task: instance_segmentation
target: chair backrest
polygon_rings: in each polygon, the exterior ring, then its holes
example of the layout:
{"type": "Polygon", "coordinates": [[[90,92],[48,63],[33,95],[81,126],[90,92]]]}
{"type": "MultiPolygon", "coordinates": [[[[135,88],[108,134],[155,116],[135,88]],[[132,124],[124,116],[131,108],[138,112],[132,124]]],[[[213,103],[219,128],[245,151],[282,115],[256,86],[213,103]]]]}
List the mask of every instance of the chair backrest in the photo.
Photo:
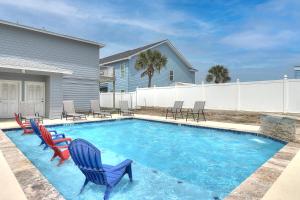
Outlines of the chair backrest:
{"type": "Polygon", "coordinates": [[[81,170],[88,180],[97,184],[103,185],[107,185],[107,180],[105,172],[102,165],[101,158],[101,153],[99,149],[98,149],[93,145],[87,141],[82,139],[74,139],[69,146],[69,151],[72,158],[74,162],[79,168],[81,170]]]}
{"type": "Polygon", "coordinates": [[[35,134],[36,134],[40,137],[41,137],[41,133],[39,129],[39,125],[36,123],[34,119],[30,119],[30,123],[32,128],[33,129],[35,134]]]}
{"type": "Polygon", "coordinates": [[[92,100],[90,101],[91,103],[91,108],[92,112],[100,112],[100,105],[99,100],[92,100]]]}
{"type": "Polygon", "coordinates": [[[51,147],[55,146],[54,142],[53,141],[52,136],[46,128],[42,125],[40,125],[40,129],[42,137],[47,145],[51,147]]]}
{"type": "Polygon", "coordinates": [[[74,104],[73,100],[65,100],[67,101],[63,101],[63,111],[67,113],[72,114],[76,113],[75,110],[74,104]]]}
{"type": "Polygon", "coordinates": [[[128,101],[120,101],[119,104],[121,110],[129,110],[128,105],[128,101]]]}
{"type": "Polygon", "coordinates": [[[198,112],[204,110],[205,105],[205,101],[196,101],[194,104],[193,112],[194,110],[194,112],[198,112]]]}
{"type": "Polygon", "coordinates": [[[35,107],[34,103],[30,102],[20,102],[20,112],[22,116],[34,116],[35,114],[35,107]]]}
{"type": "Polygon", "coordinates": [[[176,109],[182,109],[183,103],[183,101],[175,101],[174,104],[173,108],[176,109]]]}
{"type": "Polygon", "coordinates": [[[19,115],[15,113],[14,112],[16,122],[17,122],[20,127],[24,129],[26,128],[21,121],[19,115]]]}

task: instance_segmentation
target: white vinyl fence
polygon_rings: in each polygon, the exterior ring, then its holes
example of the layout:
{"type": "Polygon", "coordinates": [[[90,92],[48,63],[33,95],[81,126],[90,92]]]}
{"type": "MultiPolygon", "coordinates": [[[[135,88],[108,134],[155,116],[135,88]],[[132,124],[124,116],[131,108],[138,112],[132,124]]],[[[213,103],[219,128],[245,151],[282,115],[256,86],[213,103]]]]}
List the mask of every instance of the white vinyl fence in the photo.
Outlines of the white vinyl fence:
{"type": "MultiPolygon", "coordinates": [[[[116,93],[116,106],[117,108],[120,100],[128,100],[130,108],[135,108],[143,106],[152,107],[168,107],[173,106],[175,100],[184,100],[184,108],[192,108],[195,101],[201,100],[206,101],[206,109],[213,109],[247,111],[300,113],[300,79],[288,79],[286,78],[282,80],[261,81],[251,82],[239,82],[220,84],[206,84],[182,86],[156,87],[148,88],[137,88],[136,92],[122,93],[116,93]]],[[[101,107],[113,107],[113,93],[100,93],[100,103],[101,107]]]]}

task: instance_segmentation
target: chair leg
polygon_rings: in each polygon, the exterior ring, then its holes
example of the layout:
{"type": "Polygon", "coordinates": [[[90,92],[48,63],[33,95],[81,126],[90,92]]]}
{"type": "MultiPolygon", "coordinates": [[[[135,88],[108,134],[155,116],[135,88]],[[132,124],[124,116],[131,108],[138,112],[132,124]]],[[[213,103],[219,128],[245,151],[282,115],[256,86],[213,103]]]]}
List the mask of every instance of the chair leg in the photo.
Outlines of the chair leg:
{"type": "Polygon", "coordinates": [[[109,198],[110,192],[111,194],[112,188],[108,186],[107,186],[105,191],[104,200],[108,200],[109,198]]]}
{"type": "Polygon", "coordinates": [[[127,173],[131,183],[132,181],[132,172],[131,165],[130,165],[126,167],[126,173],[127,173]]]}
{"type": "Polygon", "coordinates": [[[206,119],[204,111],[202,111],[202,114],[205,121],[206,121],[206,119]]]}
{"type": "Polygon", "coordinates": [[[58,156],[58,155],[55,151],[51,159],[52,162],[54,158],[58,156]]]}
{"type": "Polygon", "coordinates": [[[200,113],[198,111],[197,122],[199,122],[200,113]]]}
{"type": "Polygon", "coordinates": [[[61,158],[58,164],[57,165],[58,167],[64,163],[65,159],[61,158]]]}
{"type": "Polygon", "coordinates": [[[80,190],[80,194],[79,192],[80,195],[83,191],[85,187],[89,181],[87,178],[86,178],[84,183],[80,190]]]}
{"type": "Polygon", "coordinates": [[[168,115],[168,111],[167,109],[166,116],[166,120],[168,115]]]}

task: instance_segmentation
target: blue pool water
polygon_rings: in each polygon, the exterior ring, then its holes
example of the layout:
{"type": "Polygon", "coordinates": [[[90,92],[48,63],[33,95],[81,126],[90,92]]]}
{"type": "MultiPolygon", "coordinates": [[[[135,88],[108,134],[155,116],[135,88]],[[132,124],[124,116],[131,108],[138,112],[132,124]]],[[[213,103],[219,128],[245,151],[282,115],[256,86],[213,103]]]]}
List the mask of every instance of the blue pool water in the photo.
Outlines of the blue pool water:
{"type": "MultiPolygon", "coordinates": [[[[103,163],[115,165],[126,158],[133,159],[133,175],[134,181],[130,184],[127,175],[111,193],[111,200],[186,200],[223,198],[280,149],[284,144],[273,140],[248,134],[240,134],[228,131],[204,128],[200,128],[140,120],[130,119],[124,120],[56,126],[48,128],[64,133],[72,138],[83,138],[91,142],[101,150],[103,163]]],[[[38,137],[34,135],[21,136],[21,131],[7,131],[7,134],[16,145],[56,188],[67,200],[92,199],[103,199],[104,186],[99,186],[89,183],[82,195],[77,195],[84,181],[84,177],[71,160],[66,161],[61,167],[56,167],[58,160],[49,162],[53,152],[49,149],[44,151],[38,145],[40,141],[38,137]]]]}

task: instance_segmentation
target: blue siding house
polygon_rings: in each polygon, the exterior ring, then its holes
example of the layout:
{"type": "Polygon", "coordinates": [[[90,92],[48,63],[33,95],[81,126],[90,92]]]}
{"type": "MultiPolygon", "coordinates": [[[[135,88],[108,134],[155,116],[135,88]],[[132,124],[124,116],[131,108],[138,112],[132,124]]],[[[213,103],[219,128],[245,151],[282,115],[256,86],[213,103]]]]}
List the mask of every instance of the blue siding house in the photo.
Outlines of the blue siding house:
{"type": "MultiPolygon", "coordinates": [[[[158,86],[156,87],[173,85],[177,82],[189,83],[194,84],[195,82],[195,74],[197,70],[192,67],[191,65],[175,47],[171,43],[169,40],[164,40],[131,50],[116,54],[100,59],[100,67],[101,69],[109,67],[113,67],[115,70],[115,81],[116,79],[115,88],[115,92],[127,92],[134,91],[138,87],[147,87],[148,81],[148,76],[141,78],[142,71],[135,70],[135,64],[138,54],[149,49],[154,50],[160,51],[163,55],[167,57],[168,61],[165,67],[159,72],[161,73],[155,72],[152,81],[152,86],[158,86]]],[[[112,81],[108,83],[101,83],[102,91],[113,91],[112,81]]]]}
{"type": "Polygon", "coordinates": [[[296,79],[300,79],[300,66],[298,66],[294,68],[295,72],[295,77],[296,79]]]}

